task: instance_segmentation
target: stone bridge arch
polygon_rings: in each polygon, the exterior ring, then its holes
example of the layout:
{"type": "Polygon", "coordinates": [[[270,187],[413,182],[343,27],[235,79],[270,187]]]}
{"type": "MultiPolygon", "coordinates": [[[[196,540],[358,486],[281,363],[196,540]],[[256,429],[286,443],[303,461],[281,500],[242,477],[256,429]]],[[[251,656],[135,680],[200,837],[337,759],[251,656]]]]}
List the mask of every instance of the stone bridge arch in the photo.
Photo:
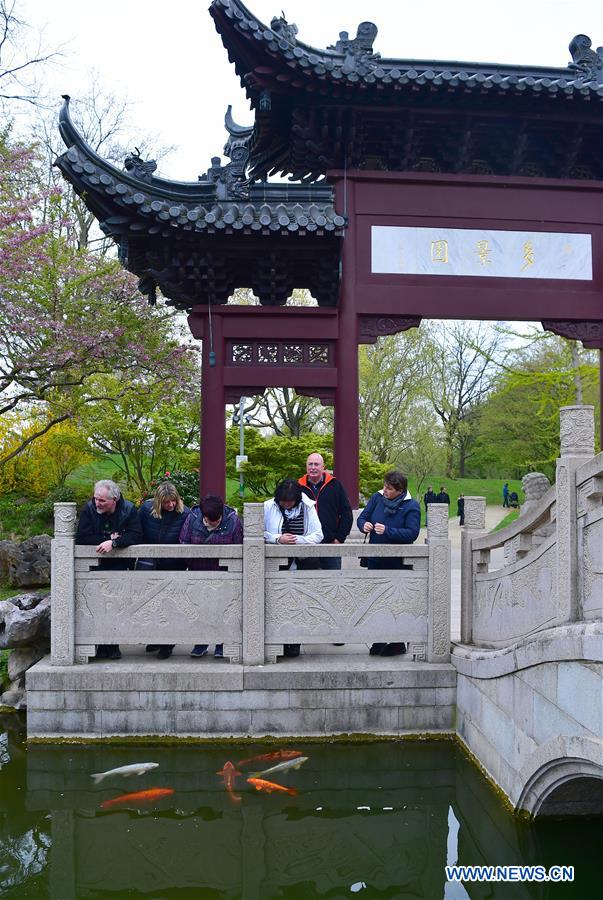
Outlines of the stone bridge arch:
{"type": "Polygon", "coordinates": [[[558,737],[541,746],[532,757],[529,763],[521,774],[524,785],[516,805],[516,811],[528,813],[532,817],[543,815],[600,815],[603,811],[603,748],[599,742],[587,737],[558,737]]]}

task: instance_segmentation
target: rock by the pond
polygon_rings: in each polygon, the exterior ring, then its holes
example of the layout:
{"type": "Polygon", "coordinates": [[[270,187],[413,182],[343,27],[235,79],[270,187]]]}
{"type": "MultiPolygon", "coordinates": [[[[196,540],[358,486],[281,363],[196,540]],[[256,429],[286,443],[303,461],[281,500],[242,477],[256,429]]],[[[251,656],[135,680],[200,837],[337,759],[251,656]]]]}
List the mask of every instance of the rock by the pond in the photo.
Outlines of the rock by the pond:
{"type": "Polygon", "coordinates": [[[9,557],[13,559],[18,550],[18,544],[10,540],[2,540],[0,543],[0,578],[4,579],[8,577],[9,569],[9,557]]]}
{"type": "Polygon", "coordinates": [[[8,659],[8,675],[12,683],[16,681],[32,666],[46,655],[49,649],[47,645],[36,645],[20,649],[16,649],[11,652],[8,659]]]}
{"type": "Polygon", "coordinates": [[[14,550],[7,552],[8,570],[8,581],[11,586],[20,587],[40,586],[49,584],[50,578],[51,538],[46,534],[40,534],[27,539],[20,544],[15,546],[14,550]]]}
{"type": "MultiPolygon", "coordinates": [[[[4,601],[0,601],[0,649],[20,648],[30,644],[46,644],[50,637],[50,594],[43,594],[34,608],[23,609],[18,602],[29,595],[20,595],[4,601]]],[[[32,602],[27,599],[26,603],[32,602]]]]}
{"type": "Polygon", "coordinates": [[[0,706],[12,707],[17,710],[22,710],[26,708],[26,694],[24,686],[15,685],[11,685],[7,691],[0,695],[0,706]]]}

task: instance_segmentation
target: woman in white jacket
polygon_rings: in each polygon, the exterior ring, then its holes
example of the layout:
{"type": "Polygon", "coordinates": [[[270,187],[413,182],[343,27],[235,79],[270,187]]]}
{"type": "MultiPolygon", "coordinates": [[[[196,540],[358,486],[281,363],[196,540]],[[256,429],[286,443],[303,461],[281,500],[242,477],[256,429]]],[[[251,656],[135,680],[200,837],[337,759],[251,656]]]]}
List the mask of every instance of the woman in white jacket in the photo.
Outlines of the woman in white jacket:
{"type": "MultiPolygon", "coordinates": [[[[298,482],[293,480],[285,480],[278,485],[273,498],[264,502],[264,537],[266,542],[288,545],[301,544],[321,544],[323,537],[323,533],[314,502],[303,493],[298,482]]],[[[283,654],[287,657],[299,657],[300,644],[284,644],[283,654]]]]}

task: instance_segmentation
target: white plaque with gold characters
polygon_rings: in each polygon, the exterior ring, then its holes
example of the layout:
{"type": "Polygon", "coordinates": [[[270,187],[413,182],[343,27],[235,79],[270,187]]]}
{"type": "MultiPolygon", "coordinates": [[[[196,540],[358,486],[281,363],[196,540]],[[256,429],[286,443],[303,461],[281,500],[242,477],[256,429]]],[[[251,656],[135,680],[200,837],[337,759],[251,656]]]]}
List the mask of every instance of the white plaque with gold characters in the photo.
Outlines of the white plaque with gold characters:
{"type": "Polygon", "coordinates": [[[416,227],[381,226],[373,225],[371,229],[371,273],[376,274],[439,275],[582,280],[592,280],[592,243],[590,234],[416,227]]]}

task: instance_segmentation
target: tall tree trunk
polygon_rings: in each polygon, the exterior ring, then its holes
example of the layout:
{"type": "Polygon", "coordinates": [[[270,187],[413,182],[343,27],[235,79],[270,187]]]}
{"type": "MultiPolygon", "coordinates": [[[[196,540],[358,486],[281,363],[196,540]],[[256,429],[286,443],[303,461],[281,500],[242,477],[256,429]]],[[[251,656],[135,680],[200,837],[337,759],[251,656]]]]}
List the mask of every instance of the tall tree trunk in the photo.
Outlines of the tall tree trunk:
{"type": "Polygon", "coordinates": [[[572,341],[570,343],[574,385],[575,387],[575,401],[577,405],[583,404],[583,391],[582,380],[580,372],[580,362],[577,343],[578,342],[572,341]]]}

